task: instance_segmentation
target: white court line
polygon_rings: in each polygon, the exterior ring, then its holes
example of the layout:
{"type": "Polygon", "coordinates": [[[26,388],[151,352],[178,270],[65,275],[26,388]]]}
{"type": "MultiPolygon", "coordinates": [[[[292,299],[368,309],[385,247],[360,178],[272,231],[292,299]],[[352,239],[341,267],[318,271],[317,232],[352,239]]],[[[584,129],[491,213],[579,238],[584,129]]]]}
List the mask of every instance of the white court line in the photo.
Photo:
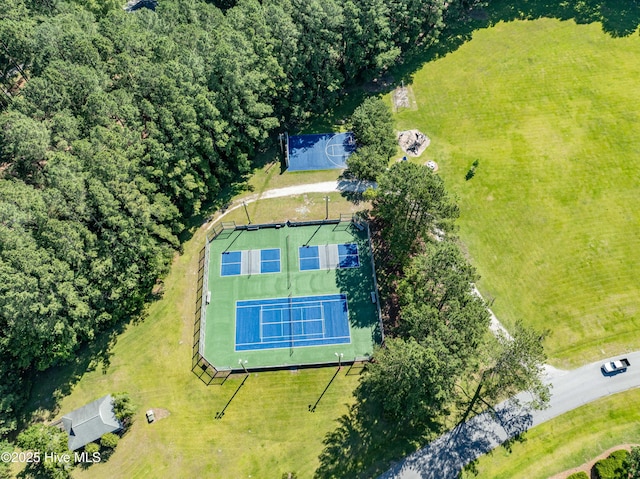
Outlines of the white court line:
{"type": "Polygon", "coordinates": [[[301,341],[321,339],[335,339],[326,337],[326,320],[322,306],[323,303],[337,302],[334,300],[319,301],[310,306],[304,306],[300,308],[294,308],[300,310],[311,309],[316,310],[319,306],[321,315],[320,318],[304,319],[288,321],[290,324],[291,335],[284,335],[284,323],[283,316],[288,310],[284,308],[274,309],[268,309],[268,311],[280,311],[280,322],[265,322],[263,312],[265,310],[263,305],[260,305],[259,316],[259,332],[260,342],[239,343],[235,346],[246,345],[268,344],[272,343],[290,341],[291,337],[296,341],[301,341]],[[312,323],[320,322],[322,326],[322,332],[318,333],[308,333],[304,331],[304,323],[312,323]],[[265,325],[276,325],[278,323],[280,327],[280,336],[267,336],[264,332],[265,325]],[[303,325],[301,334],[294,334],[294,323],[303,325]],[[299,339],[300,336],[317,336],[320,338],[303,339],[299,339]],[[276,338],[283,338],[280,340],[264,341],[265,338],[271,339],[276,338]]]}
{"type": "MultiPolygon", "coordinates": [[[[263,307],[268,310],[283,309],[288,309],[288,303],[289,302],[283,302],[281,303],[264,304],[250,305],[246,305],[236,306],[236,309],[248,308],[263,307]],[[286,304],[287,308],[275,308],[269,309],[270,307],[275,306],[280,306],[286,304]]],[[[339,299],[319,300],[312,300],[301,302],[292,303],[294,306],[303,305],[312,305],[303,307],[312,307],[321,303],[328,303],[341,302],[346,301],[346,299],[338,298],[339,299]]]]}
{"type": "Polygon", "coordinates": [[[344,160],[344,155],[334,155],[329,153],[328,148],[330,147],[337,146],[337,144],[331,144],[331,141],[339,135],[333,135],[327,142],[326,146],[325,147],[325,155],[327,160],[334,165],[338,167],[343,167],[344,161],[341,163],[340,164],[335,162],[330,158],[333,157],[331,156],[336,157],[340,156],[344,160]]]}
{"type": "MultiPolygon", "coordinates": [[[[297,339],[296,342],[302,343],[306,342],[317,341],[324,341],[328,339],[335,340],[344,339],[348,339],[348,342],[332,343],[335,344],[350,344],[350,336],[335,336],[337,337],[325,338],[319,338],[297,339]]],[[[268,341],[261,343],[237,343],[236,348],[240,346],[253,346],[257,344],[265,345],[272,344],[288,343],[290,341],[289,338],[276,341],[268,341]]],[[[303,346],[295,346],[298,347],[315,347],[324,345],[328,344],[317,344],[319,345],[303,346]]],[[[270,349],[289,349],[289,345],[278,348],[267,348],[270,349]]]]}

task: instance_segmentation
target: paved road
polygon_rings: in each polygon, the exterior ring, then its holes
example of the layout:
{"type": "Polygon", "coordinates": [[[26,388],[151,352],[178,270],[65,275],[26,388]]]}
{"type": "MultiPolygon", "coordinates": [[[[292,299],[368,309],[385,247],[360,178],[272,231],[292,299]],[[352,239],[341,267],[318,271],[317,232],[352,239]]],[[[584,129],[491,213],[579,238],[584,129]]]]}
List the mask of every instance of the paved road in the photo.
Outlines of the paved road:
{"type": "MultiPolygon", "coordinates": [[[[452,430],[413,454],[404,459],[378,479],[454,479],[466,464],[497,447],[507,439],[578,407],[609,395],[635,388],[640,386],[640,351],[624,355],[631,361],[632,366],[626,372],[606,377],[599,369],[604,360],[568,372],[547,367],[547,380],[552,386],[550,404],[548,408],[542,411],[533,411],[514,406],[509,402],[498,405],[496,417],[483,414],[452,430]]],[[[520,399],[526,399],[526,395],[520,395],[520,399]]]]}

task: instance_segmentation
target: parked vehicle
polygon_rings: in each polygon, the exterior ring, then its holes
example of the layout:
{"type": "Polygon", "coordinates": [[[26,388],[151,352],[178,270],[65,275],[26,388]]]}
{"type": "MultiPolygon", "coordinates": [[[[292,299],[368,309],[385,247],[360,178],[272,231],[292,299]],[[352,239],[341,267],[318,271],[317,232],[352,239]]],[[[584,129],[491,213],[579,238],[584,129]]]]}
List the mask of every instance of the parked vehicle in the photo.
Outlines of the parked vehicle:
{"type": "Polygon", "coordinates": [[[146,416],[148,423],[151,423],[155,421],[155,415],[153,410],[151,409],[146,412],[146,416]]]}
{"type": "Polygon", "coordinates": [[[624,358],[623,359],[607,362],[603,364],[601,368],[605,373],[624,372],[630,365],[629,359],[624,358]]]}

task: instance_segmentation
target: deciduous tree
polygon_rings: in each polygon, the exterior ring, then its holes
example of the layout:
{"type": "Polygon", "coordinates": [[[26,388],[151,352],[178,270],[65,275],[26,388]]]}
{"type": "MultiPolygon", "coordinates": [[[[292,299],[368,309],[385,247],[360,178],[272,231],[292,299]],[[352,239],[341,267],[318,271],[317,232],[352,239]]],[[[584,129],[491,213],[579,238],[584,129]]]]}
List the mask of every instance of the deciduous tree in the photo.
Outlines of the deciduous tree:
{"type": "Polygon", "coordinates": [[[625,461],[625,467],[629,475],[629,479],[640,479],[640,447],[632,447],[630,452],[625,461]]]}
{"type": "Polygon", "coordinates": [[[46,426],[42,424],[34,424],[20,434],[17,439],[17,443],[20,448],[39,454],[40,461],[28,463],[26,470],[27,477],[39,477],[55,479],[64,479],[69,478],[74,465],[73,459],[68,461],[57,459],[66,454],[73,455],[68,449],[67,444],[68,438],[66,433],[62,430],[53,426],[46,426]]]}
{"type": "Polygon", "coordinates": [[[131,402],[131,399],[128,393],[124,392],[120,393],[115,393],[112,395],[113,401],[113,407],[115,415],[118,420],[122,422],[125,428],[129,426],[133,416],[135,413],[135,409],[131,402]]]}

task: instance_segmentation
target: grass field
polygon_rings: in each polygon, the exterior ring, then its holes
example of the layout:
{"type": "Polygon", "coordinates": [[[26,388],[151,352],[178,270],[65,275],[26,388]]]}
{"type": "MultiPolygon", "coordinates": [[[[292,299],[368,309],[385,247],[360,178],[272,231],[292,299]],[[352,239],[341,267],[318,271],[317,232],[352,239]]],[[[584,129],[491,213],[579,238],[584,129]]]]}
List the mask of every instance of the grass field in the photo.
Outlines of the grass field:
{"type": "MultiPolygon", "coordinates": [[[[371,207],[369,203],[364,202],[352,203],[345,200],[340,193],[308,193],[281,198],[265,199],[247,204],[247,209],[253,223],[261,222],[270,223],[288,219],[294,221],[302,221],[325,218],[326,212],[325,196],[329,196],[329,218],[339,218],[341,214],[352,214],[363,209],[371,207]]],[[[224,216],[223,221],[234,221],[238,224],[247,224],[247,217],[243,208],[238,208],[224,216]]]]}
{"type": "Polygon", "coordinates": [[[640,347],[640,282],[636,281],[640,263],[640,196],[638,192],[640,157],[640,126],[637,99],[640,95],[640,39],[637,34],[616,39],[603,32],[599,23],[577,25],[571,20],[540,19],[533,21],[513,21],[473,32],[473,39],[440,59],[427,64],[412,77],[418,111],[401,111],[395,116],[397,130],[418,128],[431,138],[431,144],[419,161],[435,159],[450,191],[458,196],[461,209],[460,235],[482,277],[479,287],[487,299],[495,298],[494,312],[508,326],[520,319],[540,329],[552,330],[546,346],[552,364],[567,368],[640,347]],[[475,159],[480,162],[475,176],[467,182],[465,176],[475,159]]]}
{"type": "Polygon", "coordinates": [[[310,183],[330,181],[338,179],[342,170],[323,170],[307,172],[308,171],[300,171],[288,172],[281,174],[280,164],[271,162],[265,166],[254,171],[254,173],[248,181],[248,185],[252,192],[260,194],[267,190],[295,185],[302,183],[310,183]]]}
{"type": "Polygon", "coordinates": [[[640,436],[640,410],[632,406],[640,401],[640,390],[636,389],[607,398],[579,408],[537,427],[526,433],[524,442],[512,444],[510,453],[505,447],[500,447],[490,454],[482,457],[477,463],[478,479],[544,479],[587,462],[609,448],[626,443],[637,443],[640,436]]]}

